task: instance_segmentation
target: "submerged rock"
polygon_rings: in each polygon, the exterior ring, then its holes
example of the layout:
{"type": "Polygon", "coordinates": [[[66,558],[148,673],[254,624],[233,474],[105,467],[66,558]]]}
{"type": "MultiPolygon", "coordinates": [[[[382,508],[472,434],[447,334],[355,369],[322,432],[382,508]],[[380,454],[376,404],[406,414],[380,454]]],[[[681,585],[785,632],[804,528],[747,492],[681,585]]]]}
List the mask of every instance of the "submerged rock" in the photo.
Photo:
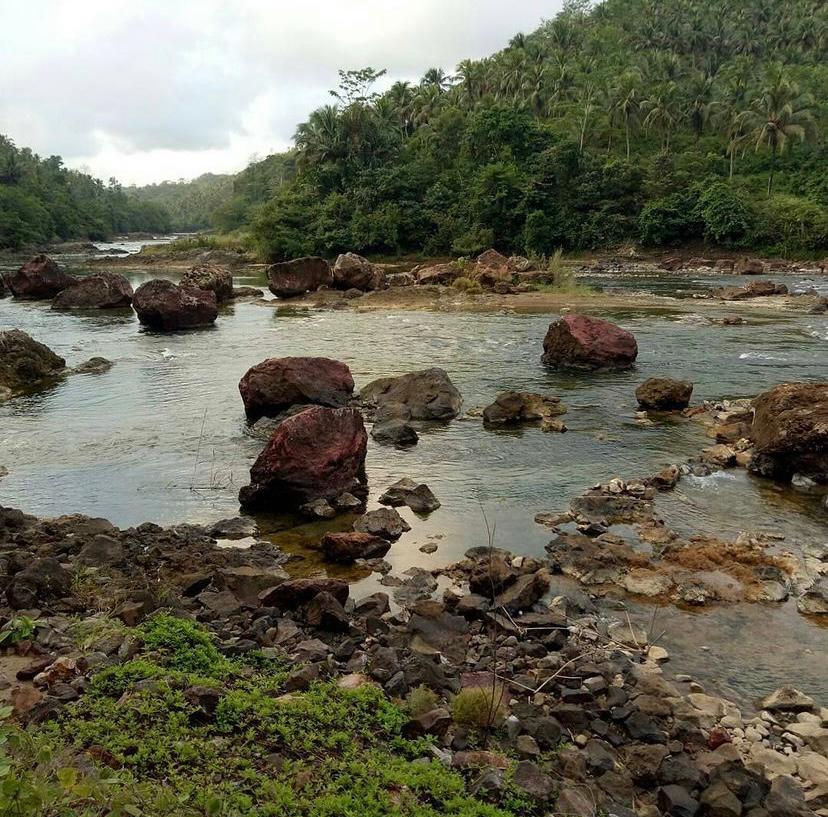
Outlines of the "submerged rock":
{"type": "Polygon", "coordinates": [[[317,499],[332,500],[346,492],[365,495],[365,463],[367,436],[361,414],[354,408],[327,408],[314,406],[288,418],[277,427],[266,447],[251,468],[251,483],[240,490],[239,501],[246,509],[279,510],[294,510],[317,499]]]}
{"type": "Polygon", "coordinates": [[[268,285],[271,292],[279,298],[289,298],[315,291],[322,286],[330,286],[333,282],[333,274],[327,261],[320,257],[310,256],[274,264],[267,268],[268,285]]]}
{"type": "Polygon", "coordinates": [[[15,273],[8,273],[5,277],[6,284],[15,298],[36,300],[43,299],[51,299],[63,290],[78,283],[78,279],[62,271],[56,262],[44,254],[40,254],[25,263],[15,273]]]}
{"type": "Polygon", "coordinates": [[[182,287],[163,279],[154,279],[140,286],[135,292],[133,299],[133,305],[141,323],[154,329],[165,331],[204,327],[214,323],[218,314],[216,297],[213,291],[182,287]]]}
{"type": "Polygon", "coordinates": [[[258,288],[250,286],[233,287],[233,299],[244,299],[248,298],[253,299],[260,299],[264,297],[264,291],[258,288]]]}
{"type": "Polygon", "coordinates": [[[635,362],[638,351],[636,340],[631,333],[607,321],[583,315],[573,315],[564,316],[551,324],[544,340],[543,364],[552,367],[591,370],[630,368],[635,362]]]}
{"type": "Polygon", "coordinates": [[[293,406],[306,404],[319,405],[337,408],[346,405],[353,392],[354,382],[347,364],[324,357],[286,357],[268,359],[249,369],[238,384],[248,421],[252,423],[262,417],[274,417],[293,406]]]}
{"type": "Polygon", "coordinates": [[[390,548],[391,544],[387,539],[370,533],[358,531],[348,531],[350,532],[330,533],[324,535],[319,545],[326,559],[333,562],[350,563],[358,559],[382,558],[390,548]]]}
{"type": "Polygon", "coordinates": [[[412,530],[408,524],[397,511],[391,508],[383,508],[366,513],[354,522],[354,531],[381,537],[389,541],[396,541],[403,533],[412,530]]]}
{"type": "Polygon", "coordinates": [[[386,418],[402,415],[405,419],[432,421],[446,421],[458,416],[462,405],[462,397],[444,370],[436,367],[395,377],[381,378],[371,382],[361,390],[360,397],[363,402],[376,409],[383,411],[386,418]]]}
{"type": "Polygon", "coordinates": [[[181,277],[180,286],[212,291],[215,295],[218,304],[225,303],[233,299],[234,295],[233,280],[232,274],[229,269],[220,265],[211,263],[201,263],[194,266],[181,277]]]}
{"type": "Polygon", "coordinates": [[[73,368],[72,372],[78,374],[101,374],[107,372],[114,366],[113,362],[105,358],[97,356],[86,361],[73,368]]]}
{"type": "Polygon", "coordinates": [[[483,423],[490,426],[508,425],[547,420],[565,414],[567,410],[558,397],[541,395],[527,392],[507,391],[498,395],[494,403],[486,407],[483,412],[483,423]]]}
{"type": "Polygon", "coordinates": [[[77,283],[61,291],[54,299],[51,307],[56,310],[77,309],[110,309],[129,308],[132,303],[133,295],[133,288],[124,276],[109,272],[103,272],[78,279],[77,283]]]}
{"type": "Polygon", "coordinates": [[[429,487],[423,483],[418,484],[408,478],[402,478],[391,486],[379,497],[378,503],[392,507],[407,506],[417,513],[427,514],[440,507],[440,503],[429,487]]]}
{"type": "Polygon", "coordinates": [[[419,437],[415,429],[409,424],[399,419],[387,419],[375,422],[371,431],[371,437],[381,445],[393,445],[402,448],[417,445],[419,437]]]}
{"type": "Polygon", "coordinates": [[[0,332],[0,402],[5,391],[6,398],[15,393],[38,387],[65,373],[66,362],[45,345],[36,341],[23,331],[14,329],[0,332]]]}
{"type": "Polygon", "coordinates": [[[367,259],[352,252],[349,252],[338,256],[333,268],[333,284],[337,289],[346,290],[355,289],[361,292],[383,289],[385,285],[385,275],[382,269],[370,263],[367,259]]]}
{"type": "Polygon", "coordinates": [[[688,406],[693,389],[693,383],[677,380],[670,378],[651,378],[636,388],[635,394],[640,408],[658,411],[665,411],[682,409],[688,406]]]}

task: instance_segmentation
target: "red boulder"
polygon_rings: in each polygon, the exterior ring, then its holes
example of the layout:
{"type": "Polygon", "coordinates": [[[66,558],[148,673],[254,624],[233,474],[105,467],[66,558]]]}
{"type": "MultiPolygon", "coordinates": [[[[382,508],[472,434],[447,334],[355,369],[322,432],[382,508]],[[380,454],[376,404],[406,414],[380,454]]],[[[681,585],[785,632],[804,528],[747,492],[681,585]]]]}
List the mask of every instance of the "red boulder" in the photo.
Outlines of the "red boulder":
{"type": "Polygon", "coordinates": [[[65,289],[77,283],[76,278],[63,272],[54,261],[44,254],[39,254],[21,266],[17,272],[8,274],[5,279],[6,284],[16,298],[31,299],[50,299],[65,289]]]}
{"type": "Polygon", "coordinates": [[[329,286],[333,283],[334,279],[330,266],[326,260],[320,257],[304,257],[271,265],[267,271],[268,282],[270,291],[278,297],[283,298],[295,297],[304,293],[315,291],[321,286],[325,285],[329,286]]]}
{"type": "Polygon", "coordinates": [[[636,340],[631,333],[607,321],[583,315],[565,315],[550,325],[544,343],[543,363],[551,367],[589,370],[630,368],[636,360],[638,350],[636,340]]]}
{"type": "Polygon", "coordinates": [[[152,328],[167,331],[208,326],[216,320],[218,312],[215,293],[209,290],[181,287],[168,280],[156,279],[147,282],[139,287],[134,294],[133,305],[141,323],[152,328]]]}
{"type": "Polygon", "coordinates": [[[69,309],[106,309],[129,308],[132,302],[133,294],[133,288],[124,276],[109,272],[103,272],[78,279],[77,283],[60,292],[54,299],[51,307],[58,310],[69,309]]]}

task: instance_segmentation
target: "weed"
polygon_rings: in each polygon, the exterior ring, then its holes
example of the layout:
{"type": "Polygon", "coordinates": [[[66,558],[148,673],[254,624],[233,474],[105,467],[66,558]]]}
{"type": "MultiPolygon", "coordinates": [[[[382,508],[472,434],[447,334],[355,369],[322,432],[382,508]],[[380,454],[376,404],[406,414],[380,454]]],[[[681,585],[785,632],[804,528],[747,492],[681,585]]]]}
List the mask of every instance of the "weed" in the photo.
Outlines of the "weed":
{"type": "Polygon", "coordinates": [[[0,647],[10,647],[30,638],[34,634],[37,624],[36,620],[24,615],[20,615],[12,618],[0,629],[0,647]]]}
{"type": "Polygon", "coordinates": [[[417,717],[436,708],[440,698],[429,688],[421,684],[410,692],[406,701],[406,711],[413,717],[417,717]]]}
{"type": "Polygon", "coordinates": [[[469,278],[461,276],[456,279],[455,280],[452,285],[455,289],[468,294],[478,294],[482,292],[482,288],[480,283],[469,278]]]}
{"type": "Polygon", "coordinates": [[[451,709],[452,718],[456,723],[473,727],[483,730],[488,730],[504,717],[504,708],[503,704],[504,690],[500,683],[484,687],[471,687],[460,691],[452,700],[451,709]]]}

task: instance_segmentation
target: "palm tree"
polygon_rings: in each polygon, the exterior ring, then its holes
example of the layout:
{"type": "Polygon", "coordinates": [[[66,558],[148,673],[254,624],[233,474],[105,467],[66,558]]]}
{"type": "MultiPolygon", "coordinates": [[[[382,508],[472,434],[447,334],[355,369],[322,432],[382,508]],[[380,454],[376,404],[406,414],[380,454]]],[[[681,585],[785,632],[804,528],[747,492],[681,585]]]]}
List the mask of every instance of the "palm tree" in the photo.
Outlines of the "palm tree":
{"type": "Polygon", "coordinates": [[[630,160],[631,150],[631,131],[638,125],[641,108],[641,102],[634,78],[627,76],[625,84],[615,89],[613,103],[610,110],[611,118],[614,123],[620,122],[623,126],[625,132],[626,148],[626,158],[630,160]]]}
{"type": "Polygon", "coordinates": [[[812,100],[809,95],[801,93],[798,85],[787,78],[781,68],[775,67],[769,72],[764,86],[745,115],[745,124],[750,137],[754,140],[757,151],[765,145],[770,151],[771,159],[767,193],[771,194],[773,186],[777,154],[783,153],[793,138],[803,142],[810,136],[813,121],[812,100]]]}
{"type": "Polygon", "coordinates": [[[672,132],[677,122],[675,99],[675,86],[671,83],[660,88],[650,97],[642,103],[641,108],[646,113],[642,123],[648,130],[654,128],[662,133],[662,149],[668,151],[672,132]]]}
{"type": "Polygon", "coordinates": [[[420,83],[422,87],[435,87],[441,94],[451,88],[452,78],[444,72],[442,68],[429,68],[424,75],[420,83]]]}
{"type": "Polygon", "coordinates": [[[459,84],[456,88],[460,98],[467,107],[472,108],[480,100],[484,93],[486,84],[486,70],[483,62],[467,59],[460,62],[457,67],[457,77],[459,84]]]}
{"type": "Polygon", "coordinates": [[[586,136],[589,120],[595,106],[597,96],[597,92],[593,83],[589,82],[583,88],[579,102],[580,114],[580,125],[579,152],[583,153],[586,136]]]}
{"type": "Polygon", "coordinates": [[[298,163],[303,166],[313,165],[338,158],[343,155],[343,137],[340,121],[340,113],[337,106],[327,105],[312,112],[307,122],[299,125],[294,136],[298,163]]]}

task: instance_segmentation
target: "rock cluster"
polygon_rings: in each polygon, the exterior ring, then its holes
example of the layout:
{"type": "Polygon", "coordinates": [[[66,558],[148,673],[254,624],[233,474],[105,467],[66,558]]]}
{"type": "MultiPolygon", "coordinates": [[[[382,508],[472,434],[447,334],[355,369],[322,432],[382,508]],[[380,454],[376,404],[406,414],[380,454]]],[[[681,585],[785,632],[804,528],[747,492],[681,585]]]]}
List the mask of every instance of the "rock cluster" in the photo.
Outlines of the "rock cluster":
{"type": "MultiPolygon", "coordinates": [[[[486,426],[518,425],[524,423],[541,422],[547,430],[552,430],[552,421],[557,417],[565,414],[567,410],[558,397],[535,394],[527,392],[507,391],[498,395],[494,402],[483,410],[483,421],[486,426]]],[[[565,430],[565,426],[560,422],[555,430],[565,430]]]]}
{"type": "Polygon", "coordinates": [[[783,284],[778,284],[772,281],[756,281],[741,287],[725,287],[713,290],[709,293],[711,298],[719,298],[726,301],[739,301],[762,297],[767,297],[777,295],[787,295],[789,291],[787,286],[783,284]]]}

